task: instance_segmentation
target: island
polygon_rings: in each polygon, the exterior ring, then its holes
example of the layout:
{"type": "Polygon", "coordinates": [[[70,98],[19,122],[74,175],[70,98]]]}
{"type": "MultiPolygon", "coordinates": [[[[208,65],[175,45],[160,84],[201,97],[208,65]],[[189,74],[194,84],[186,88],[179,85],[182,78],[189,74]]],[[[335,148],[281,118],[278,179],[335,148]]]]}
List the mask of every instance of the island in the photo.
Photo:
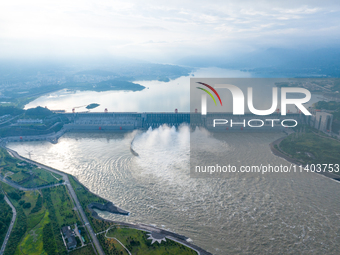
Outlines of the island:
{"type": "Polygon", "coordinates": [[[88,109],[93,109],[99,106],[101,104],[93,103],[88,105],[85,107],[88,109]]]}

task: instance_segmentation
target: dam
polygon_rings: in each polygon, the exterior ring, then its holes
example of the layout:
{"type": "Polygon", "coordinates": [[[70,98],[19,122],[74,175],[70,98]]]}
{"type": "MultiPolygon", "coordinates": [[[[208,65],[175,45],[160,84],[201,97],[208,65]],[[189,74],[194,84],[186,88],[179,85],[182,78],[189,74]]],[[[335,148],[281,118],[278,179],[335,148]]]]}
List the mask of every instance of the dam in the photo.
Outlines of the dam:
{"type": "MultiPolygon", "coordinates": [[[[285,116],[281,116],[280,114],[273,114],[265,116],[257,116],[253,114],[248,114],[236,116],[230,113],[209,113],[206,115],[202,115],[199,113],[177,113],[144,113],[122,112],[118,113],[65,113],[64,115],[69,119],[70,123],[63,126],[68,130],[107,130],[115,131],[124,130],[126,131],[138,129],[145,130],[149,128],[156,128],[165,124],[169,126],[177,127],[183,124],[188,124],[191,128],[200,127],[204,127],[212,131],[222,130],[222,128],[213,128],[213,119],[232,119],[236,122],[248,121],[254,119],[259,121],[262,120],[273,119],[280,121],[287,119],[295,120],[301,123],[308,123],[308,119],[304,114],[289,113],[285,116]]],[[[240,130],[239,126],[228,126],[228,130],[235,131],[240,130]]],[[[263,127],[265,129],[273,129],[271,123],[266,122],[263,127]]],[[[244,130],[248,128],[245,126],[244,130]]]]}
{"type": "Polygon", "coordinates": [[[190,125],[191,131],[198,127],[203,127],[211,132],[285,132],[286,128],[281,125],[272,126],[272,122],[268,121],[268,119],[276,120],[277,124],[285,120],[295,120],[299,123],[307,125],[310,121],[310,116],[306,116],[300,113],[288,113],[285,117],[278,113],[265,116],[257,116],[253,114],[238,115],[238,116],[228,113],[208,113],[206,116],[199,113],[193,113],[185,112],[181,113],[176,111],[172,113],[166,112],[161,113],[148,112],[141,113],[135,112],[118,112],[90,113],[86,112],[82,113],[58,113],[59,116],[67,117],[68,121],[59,132],[45,135],[23,136],[15,136],[2,138],[2,142],[38,141],[48,141],[52,143],[57,143],[59,138],[66,132],[130,132],[134,130],[146,130],[150,128],[157,128],[165,124],[177,128],[183,124],[190,125]],[[230,122],[225,125],[218,125],[214,127],[214,119],[222,119],[231,120],[237,125],[230,125],[230,122]],[[263,126],[256,128],[246,125],[241,125],[242,122],[249,123],[250,120],[253,125],[259,125],[255,122],[263,122],[263,126]]]}

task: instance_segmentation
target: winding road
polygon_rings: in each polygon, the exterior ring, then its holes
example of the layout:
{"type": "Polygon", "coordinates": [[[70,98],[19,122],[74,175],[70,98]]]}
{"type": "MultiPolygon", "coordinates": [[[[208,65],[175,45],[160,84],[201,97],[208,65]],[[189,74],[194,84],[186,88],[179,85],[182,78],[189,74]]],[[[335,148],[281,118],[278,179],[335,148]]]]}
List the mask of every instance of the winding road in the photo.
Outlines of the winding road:
{"type": "MultiPolygon", "coordinates": [[[[66,185],[66,186],[81,217],[84,225],[87,229],[90,235],[97,252],[101,255],[105,255],[105,254],[97,238],[98,233],[96,234],[93,229],[87,217],[69,180],[68,175],[60,171],[47,166],[42,164],[20,156],[17,152],[6,147],[2,146],[4,148],[14,157],[44,169],[50,172],[55,173],[62,176],[64,182],[62,183],[34,188],[24,188],[17,184],[2,177],[0,177],[0,181],[2,181],[15,188],[23,190],[35,190],[62,185],[66,185]]],[[[124,222],[114,221],[104,219],[98,216],[93,216],[98,219],[107,221],[126,227],[140,230],[148,232],[155,232],[163,235],[167,238],[186,246],[196,251],[198,255],[210,255],[212,254],[195,245],[187,241],[187,237],[165,230],[161,229],[151,226],[143,224],[132,224],[124,222]]],[[[13,216],[11,227],[9,229],[5,240],[7,241],[15,221],[16,213],[15,209],[12,204],[11,206],[15,213],[13,216]]],[[[2,252],[5,248],[5,242],[1,250],[2,252]]],[[[108,230],[101,232],[101,233],[109,231],[108,230]]],[[[8,202],[11,202],[6,198],[8,202]]],[[[92,212],[94,211],[90,209],[92,212]]]]}
{"type": "MultiPolygon", "coordinates": [[[[47,166],[42,164],[20,156],[17,152],[6,147],[2,146],[4,148],[14,157],[18,159],[22,160],[39,167],[51,172],[62,176],[65,183],[60,183],[52,185],[45,186],[34,188],[24,188],[17,184],[6,179],[1,177],[0,180],[13,187],[22,190],[35,190],[62,185],[66,185],[67,188],[81,217],[85,226],[89,233],[97,251],[101,255],[105,255],[105,254],[91,226],[79,201],[69,180],[68,175],[60,171],[47,166]]],[[[9,228],[8,238],[12,229],[12,228],[9,228]]],[[[15,209],[12,204],[11,208],[15,210],[15,209]]],[[[6,243],[3,248],[5,250],[6,243]]],[[[13,223],[12,226],[13,227],[13,223]]]]}
{"type": "Polygon", "coordinates": [[[9,227],[3,243],[1,247],[0,254],[1,255],[3,254],[9,238],[11,232],[16,219],[16,210],[15,208],[10,201],[6,195],[4,198],[5,200],[9,205],[12,209],[13,214],[11,223],[9,227]]]}

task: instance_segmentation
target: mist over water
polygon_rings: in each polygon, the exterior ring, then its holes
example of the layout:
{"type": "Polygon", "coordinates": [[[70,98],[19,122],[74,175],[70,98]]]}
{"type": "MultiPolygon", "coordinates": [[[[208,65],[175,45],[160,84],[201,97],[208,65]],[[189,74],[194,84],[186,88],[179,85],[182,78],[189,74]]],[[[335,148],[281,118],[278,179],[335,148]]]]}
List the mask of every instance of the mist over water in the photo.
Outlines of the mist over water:
{"type": "Polygon", "coordinates": [[[173,183],[176,183],[176,180],[181,179],[188,174],[183,169],[189,168],[188,163],[190,148],[189,143],[190,139],[190,135],[188,126],[181,126],[178,131],[173,127],[169,127],[164,125],[154,130],[150,128],[147,132],[138,134],[135,137],[132,146],[135,151],[140,155],[134,159],[134,160],[140,171],[140,176],[151,175],[155,177],[169,180],[173,183]]]}
{"type": "Polygon", "coordinates": [[[268,144],[284,135],[277,133],[247,133],[213,134],[200,129],[190,134],[188,126],[182,126],[177,130],[172,127],[163,126],[157,129],[126,134],[84,133],[69,133],[61,137],[57,145],[46,142],[13,143],[8,146],[28,158],[27,151],[32,150],[32,159],[74,175],[92,191],[109,200],[122,208],[131,212],[130,217],[98,212],[103,217],[116,220],[151,224],[177,232],[191,238],[194,243],[216,254],[337,254],[340,249],[340,204],[338,198],[340,194],[340,184],[316,174],[288,174],[282,177],[258,175],[252,178],[236,175],[219,179],[204,179],[190,178],[189,165],[190,139],[201,139],[202,145],[209,146],[213,152],[222,151],[230,164],[246,164],[250,165],[271,164],[286,164],[287,162],[273,155],[270,151],[268,144]],[[130,144],[133,139],[132,147],[140,156],[134,156],[130,151],[130,144]]]}

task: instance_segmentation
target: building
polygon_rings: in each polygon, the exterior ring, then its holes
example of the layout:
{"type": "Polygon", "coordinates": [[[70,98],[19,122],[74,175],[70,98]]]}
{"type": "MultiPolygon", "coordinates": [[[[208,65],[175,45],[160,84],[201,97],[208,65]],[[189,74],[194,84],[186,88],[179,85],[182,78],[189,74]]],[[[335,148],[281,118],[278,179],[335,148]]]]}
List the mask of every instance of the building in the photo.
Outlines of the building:
{"type": "Polygon", "coordinates": [[[63,228],[62,226],[62,231],[64,239],[66,243],[67,249],[70,250],[76,248],[77,244],[77,243],[73,230],[69,227],[71,226],[64,226],[63,228]]]}
{"type": "Polygon", "coordinates": [[[332,114],[325,111],[316,110],[313,114],[311,119],[310,121],[310,125],[316,129],[326,133],[330,133],[332,132],[333,116],[332,114]]]}
{"type": "Polygon", "coordinates": [[[21,124],[41,124],[44,122],[40,119],[20,119],[16,121],[18,122],[16,123],[21,124]]]}
{"type": "Polygon", "coordinates": [[[12,115],[7,114],[7,115],[0,116],[0,121],[5,119],[11,116],[12,115]]]}

